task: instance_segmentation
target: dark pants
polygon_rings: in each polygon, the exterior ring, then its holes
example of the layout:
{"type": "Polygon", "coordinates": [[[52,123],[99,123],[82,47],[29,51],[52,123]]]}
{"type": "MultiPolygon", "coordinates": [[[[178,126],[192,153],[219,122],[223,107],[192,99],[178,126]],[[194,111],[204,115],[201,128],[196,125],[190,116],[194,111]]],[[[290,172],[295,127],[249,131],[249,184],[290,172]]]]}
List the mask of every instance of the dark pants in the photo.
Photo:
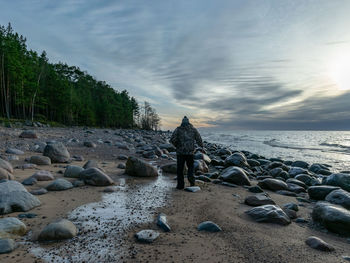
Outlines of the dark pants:
{"type": "Polygon", "coordinates": [[[183,189],[184,187],[184,174],[183,174],[185,162],[186,162],[188,169],[188,171],[187,176],[191,186],[193,186],[195,183],[195,179],[193,174],[194,170],[194,157],[191,153],[191,155],[177,155],[177,188],[183,189]]]}

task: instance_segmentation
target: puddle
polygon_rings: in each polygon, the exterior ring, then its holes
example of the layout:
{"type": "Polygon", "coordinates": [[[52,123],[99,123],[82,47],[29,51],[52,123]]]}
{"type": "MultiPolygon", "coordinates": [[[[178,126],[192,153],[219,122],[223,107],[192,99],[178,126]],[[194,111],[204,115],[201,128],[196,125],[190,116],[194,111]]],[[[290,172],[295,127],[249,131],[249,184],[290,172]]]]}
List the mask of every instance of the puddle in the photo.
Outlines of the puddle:
{"type": "Polygon", "coordinates": [[[37,244],[31,249],[31,253],[38,257],[48,262],[101,262],[114,262],[120,260],[128,249],[124,243],[125,235],[130,228],[138,224],[154,221],[156,209],[165,205],[170,195],[170,188],[174,187],[173,183],[171,179],[160,175],[156,180],[144,179],[146,180],[134,179],[120,179],[120,185],[115,187],[116,191],[111,193],[104,194],[100,202],[92,203],[81,206],[72,211],[68,218],[77,226],[80,231],[78,236],[71,240],[50,246],[40,246],[37,244]]]}

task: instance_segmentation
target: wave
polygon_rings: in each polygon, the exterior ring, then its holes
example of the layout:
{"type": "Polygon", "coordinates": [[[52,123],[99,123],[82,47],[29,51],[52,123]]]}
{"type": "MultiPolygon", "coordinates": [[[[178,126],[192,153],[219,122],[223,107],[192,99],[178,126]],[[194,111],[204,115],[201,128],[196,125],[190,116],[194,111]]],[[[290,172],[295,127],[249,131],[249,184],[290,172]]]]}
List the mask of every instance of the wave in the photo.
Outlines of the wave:
{"type": "Polygon", "coordinates": [[[350,146],[342,145],[343,144],[332,143],[328,143],[324,142],[319,144],[322,146],[334,147],[339,148],[346,149],[350,150],[350,146]]]}
{"type": "Polygon", "coordinates": [[[298,146],[292,145],[283,144],[278,142],[277,139],[272,139],[270,140],[264,141],[263,143],[272,147],[284,148],[287,149],[304,150],[313,150],[318,151],[322,150],[321,148],[307,147],[298,146]]]}

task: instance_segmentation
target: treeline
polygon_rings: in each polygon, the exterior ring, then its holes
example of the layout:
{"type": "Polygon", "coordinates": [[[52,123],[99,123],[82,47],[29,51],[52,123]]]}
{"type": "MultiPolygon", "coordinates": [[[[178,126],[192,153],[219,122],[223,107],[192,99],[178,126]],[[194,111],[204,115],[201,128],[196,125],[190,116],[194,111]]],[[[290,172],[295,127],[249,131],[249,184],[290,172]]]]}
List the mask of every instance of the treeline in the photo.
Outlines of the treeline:
{"type": "MultiPolygon", "coordinates": [[[[55,64],[49,63],[45,50],[40,54],[27,48],[26,43],[26,38],[13,31],[10,23],[7,27],[0,26],[0,117],[28,120],[53,121],[68,125],[81,125],[105,127],[117,127],[126,128],[138,126],[142,128],[157,129],[160,121],[153,125],[144,125],[140,120],[144,116],[135,98],[130,96],[126,90],[119,92],[113,89],[110,85],[103,81],[99,81],[78,67],[60,63],[55,64]]],[[[151,111],[156,114],[154,109],[147,103],[147,112],[151,111]]],[[[144,118],[150,118],[149,114],[144,118]]]]}

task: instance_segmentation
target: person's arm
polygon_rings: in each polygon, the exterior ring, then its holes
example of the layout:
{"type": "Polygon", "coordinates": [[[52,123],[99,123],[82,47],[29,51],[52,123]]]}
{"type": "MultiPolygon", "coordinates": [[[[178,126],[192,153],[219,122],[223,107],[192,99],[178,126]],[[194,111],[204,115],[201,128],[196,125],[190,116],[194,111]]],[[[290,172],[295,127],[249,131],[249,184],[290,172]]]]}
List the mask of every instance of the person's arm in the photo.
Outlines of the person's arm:
{"type": "Polygon", "coordinates": [[[177,146],[177,141],[178,141],[177,139],[178,129],[176,128],[173,133],[170,139],[170,143],[174,145],[176,148],[177,146]]]}
{"type": "Polygon", "coordinates": [[[202,138],[201,137],[197,129],[194,128],[195,134],[195,139],[198,145],[202,148],[204,147],[203,144],[202,138]]]}

